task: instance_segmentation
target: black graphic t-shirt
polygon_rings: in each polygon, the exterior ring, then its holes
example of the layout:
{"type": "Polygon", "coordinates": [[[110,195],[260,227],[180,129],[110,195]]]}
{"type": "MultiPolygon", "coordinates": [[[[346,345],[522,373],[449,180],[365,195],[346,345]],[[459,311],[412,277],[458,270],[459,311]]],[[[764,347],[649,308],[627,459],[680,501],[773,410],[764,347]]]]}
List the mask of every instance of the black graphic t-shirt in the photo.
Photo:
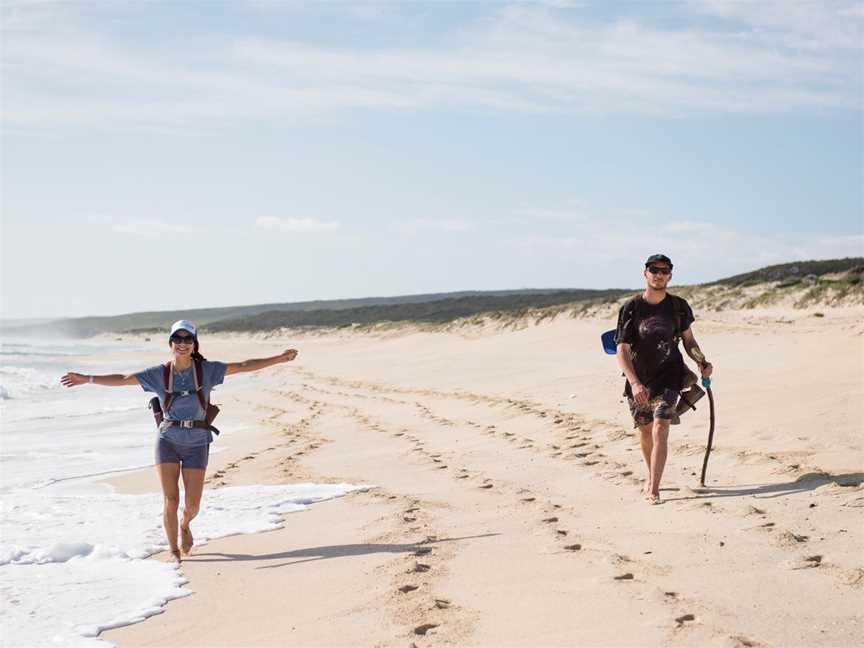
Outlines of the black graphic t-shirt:
{"type": "MultiPolygon", "coordinates": [[[[668,294],[659,304],[650,304],[640,296],[635,297],[624,304],[619,312],[616,336],[616,343],[625,343],[631,345],[635,372],[640,381],[649,391],[652,398],[663,394],[666,389],[680,390],[685,371],[684,361],[675,339],[676,327],[676,310],[674,301],[679,300],[680,332],[687,330],[695,319],[688,303],[682,298],[668,294]]],[[[628,397],[633,395],[628,381],[624,391],[628,397]]]]}

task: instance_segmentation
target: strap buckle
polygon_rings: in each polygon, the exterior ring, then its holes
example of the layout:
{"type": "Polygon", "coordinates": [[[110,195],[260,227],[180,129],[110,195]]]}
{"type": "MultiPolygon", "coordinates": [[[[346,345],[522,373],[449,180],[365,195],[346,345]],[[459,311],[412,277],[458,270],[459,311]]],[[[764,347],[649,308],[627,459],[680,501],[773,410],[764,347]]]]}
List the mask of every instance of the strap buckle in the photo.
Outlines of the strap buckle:
{"type": "Polygon", "coordinates": [[[192,420],[184,420],[176,422],[179,426],[179,427],[184,428],[190,429],[194,427],[194,421],[192,420]]]}

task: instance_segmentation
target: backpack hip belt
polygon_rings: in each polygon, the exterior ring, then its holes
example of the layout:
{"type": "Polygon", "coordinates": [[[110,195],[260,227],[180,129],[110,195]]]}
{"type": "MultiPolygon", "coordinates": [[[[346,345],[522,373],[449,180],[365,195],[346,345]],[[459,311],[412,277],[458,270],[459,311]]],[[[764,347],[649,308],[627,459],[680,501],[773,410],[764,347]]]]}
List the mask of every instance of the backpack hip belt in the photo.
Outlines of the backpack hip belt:
{"type": "Polygon", "coordinates": [[[218,435],[220,433],[218,429],[213,426],[205,420],[169,420],[165,419],[159,426],[159,431],[164,431],[173,426],[188,429],[207,429],[218,435]]]}

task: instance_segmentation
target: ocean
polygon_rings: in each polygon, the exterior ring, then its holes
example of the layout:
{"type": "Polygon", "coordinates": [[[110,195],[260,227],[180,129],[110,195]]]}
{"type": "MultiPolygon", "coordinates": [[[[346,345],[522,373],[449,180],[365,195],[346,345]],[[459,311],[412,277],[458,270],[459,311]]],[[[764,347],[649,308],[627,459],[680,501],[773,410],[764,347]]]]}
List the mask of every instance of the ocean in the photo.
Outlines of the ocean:
{"type": "MultiPolygon", "coordinates": [[[[192,594],[180,566],[147,558],[166,547],[162,527],[161,494],[122,495],[98,481],[108,475],[152,466],[155,428],[146,404],[150,397],[137,386],[113,388],[85,385],[69,389],[61,386],[58,378],[71,369],[86,373],[124,373],[145,368],[134,366],[134,355],[149,349],[121,342],[6,339],[0,343],[0,605],[0,630],[3,646],[109,646],[98,637],[102,630],[135,623],[163,611],[167,601],[192,594]],[[100,355],[112,358],[111,362],[92,364],[100,355]]],[[[294,485],[257,485],[205,490],[201,512],[193,525],[197,546],[213,538],[280,528],[285,514],[303,510],[313,503],[365,488],[346,484],[326,485],[302,484],[294,485]]]]}

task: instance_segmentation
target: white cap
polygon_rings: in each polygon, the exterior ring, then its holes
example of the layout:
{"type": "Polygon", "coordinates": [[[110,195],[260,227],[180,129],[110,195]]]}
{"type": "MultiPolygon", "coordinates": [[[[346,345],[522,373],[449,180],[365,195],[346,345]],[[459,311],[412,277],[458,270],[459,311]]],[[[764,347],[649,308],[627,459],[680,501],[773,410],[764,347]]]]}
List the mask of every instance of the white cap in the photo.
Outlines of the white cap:
{"type": "Polygon", "coordinates": [[[174,335],[178,330],[184,330],[188,332],[197,337],[197,332],[196,328],[194,324],[187,320],[177,320],[171,327],[170,335],[174,335]]]}

